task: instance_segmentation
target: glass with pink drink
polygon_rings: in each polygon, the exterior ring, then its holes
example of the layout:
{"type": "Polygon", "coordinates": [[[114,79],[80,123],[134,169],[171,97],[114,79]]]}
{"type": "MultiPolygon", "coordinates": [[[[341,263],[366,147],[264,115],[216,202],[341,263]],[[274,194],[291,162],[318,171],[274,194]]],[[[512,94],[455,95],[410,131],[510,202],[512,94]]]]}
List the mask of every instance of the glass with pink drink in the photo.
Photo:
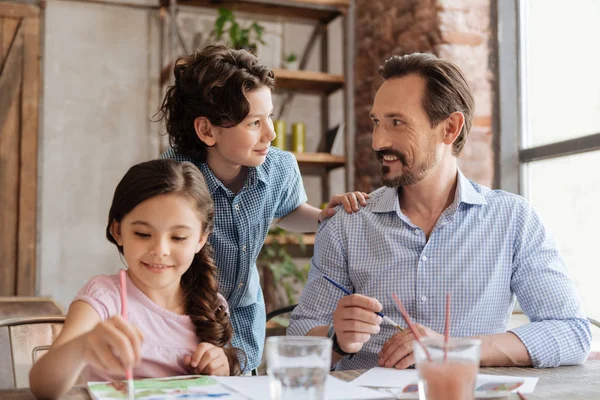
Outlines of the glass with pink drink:
{"type": "Polygon", "coordinates": [[[421,338],[422,346],[417,343],[413,344],[419,380],[419,400],[475,400],[475,383],[480,361],[480,339],[454,338],[449,339],[446,351],[447,356],[445,358],[445,348],[444,339],[432,338],[421,338]]]}

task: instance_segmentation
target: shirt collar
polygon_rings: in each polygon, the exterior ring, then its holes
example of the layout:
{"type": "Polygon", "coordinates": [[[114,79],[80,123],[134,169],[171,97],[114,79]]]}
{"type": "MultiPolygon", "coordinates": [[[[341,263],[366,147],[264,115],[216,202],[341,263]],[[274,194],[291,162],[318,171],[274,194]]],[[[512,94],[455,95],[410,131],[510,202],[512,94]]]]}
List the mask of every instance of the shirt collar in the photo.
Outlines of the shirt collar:
{"type": "Polygon", "coordinates": [[[474,205],[486,205],[487,203],[484,196],[479,192],[475,188],[473,183],[463,175],[459,168],[458,173],[458,180],[457,189],[455,197],[454,203],[458,204],[463,203],[474,205]]]}
{"type": "MultiPolygon", "coordinates": [[[[483,205],[488,204],[484,196],[476,190],[472,182],[466,178],[460,170],[458,170],[457,177],[457,187],[452,207],[456,209],[460,203],[463,203],[475,205],[483,205]]],[[[374,205],[372,211],[377,213],[392,212],[396,212],[399,216],[402,215],[398,198],[398,189],[394,188],[384,187],[377,202],[374,205]]]]}
{"type": "MultiPolygon", "coordinates": [[[[210,192],[213,195],[218,188],[222,189],[227,193],[233,194],[214,174],[210,168],[209,168],[207,163],[200,163],[199,165],[200,169],[203,174],[210,192]]],[[[256,186],[259,181],[266,183],[267,176],[263,165],[260,165],[256,167],[249,167],[248,175],[244,188],[256,186]]]]}

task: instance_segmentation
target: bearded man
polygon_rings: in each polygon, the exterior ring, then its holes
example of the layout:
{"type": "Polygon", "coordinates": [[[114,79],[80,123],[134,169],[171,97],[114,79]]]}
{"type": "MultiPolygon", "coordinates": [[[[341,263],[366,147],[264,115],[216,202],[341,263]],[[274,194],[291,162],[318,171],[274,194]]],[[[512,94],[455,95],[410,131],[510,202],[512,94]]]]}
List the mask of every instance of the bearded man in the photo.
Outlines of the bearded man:
{"type": "Polygon", "coordinates": [[[353,214],[339,212],[319,227],[308,281],[290,321],[287,335],[330,336],[333,341],[332,365],[339,369],[360,369],[382,366],[403,369],[414,364],[413,346],[414,336],[409,328],[400,333],[394,326],[381,323],[380,311],[402,326],[407,326],[393,304],[392,293],[397,294],[422,336],[440,336],[444,331],[446,292],[451,294],[451,313],[450,336],[455,337],[475,337],[481,339],[481,365],[550,367],[582,363],[590,352],[591,332],[578,296],[555,242],[532,207],[522,197],[499,190],[491,190],[467,179],[457,167],[457,158],[466,142],[473,116],[474,102],[472,92],[459,68],[451,62],[431,55],[419,53],[389,58],[378,71],[384,80],[376,94],[370,116],[373,122],[372,146],[381,165],[384,186],[371,194],[366,207],[353,214]],[[507,326],[517,299],[531,323],[509,330],[507,326]],[[324,279],[324,274],[354,294],[348,295],[324,279]]]}

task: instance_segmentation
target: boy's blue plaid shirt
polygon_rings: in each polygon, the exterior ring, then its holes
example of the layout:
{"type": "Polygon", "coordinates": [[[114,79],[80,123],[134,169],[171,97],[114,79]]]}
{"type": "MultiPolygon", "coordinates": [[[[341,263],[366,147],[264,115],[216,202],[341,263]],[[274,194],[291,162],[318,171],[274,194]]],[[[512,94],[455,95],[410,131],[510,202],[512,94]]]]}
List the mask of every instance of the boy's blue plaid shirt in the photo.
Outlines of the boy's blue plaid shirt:
{"type": "MultiPolygon", "coordinates": [[[[383,304],[383,313],[404,327],[402,316],[394,307],[391,293],[397,293],[414,322],[424,325],[440,333],[444,332],[445,310],[445,293],[451,292],[452,316],[451,335],[457,337],[492,334],[505,332],[517,296],[521,307],[532,323],[512,330],[524,343],[536,367],[546,367],[583,362],[589,353],[591,333],[574,286],[569,278],[563,261],[553,240],[530,205],[519,196],[482,187],[468,180],[459,171],[457,190],[453,204],[443,212],[429,238],[401,212],[396,189],[382,188],[372,194],[367,206],[354,215],[340,212],[320,225],[308,280],[288,329],[288,335],[304,335],[314,327],[331,324],[333,311],[344,293],[321,277],[327,275],[351,291],[378,299],[383,304]]],[[[393,326],[382,324],[380,333],[373,336],[356,356],[344,358],[338,365],[338,369],[362,369],[376,366],[381,347],[396,331],[393,326]]]]}
{"type": "Polygon", "coordinates": [[[232,346],[243,349],[248,359],[246,370],[254,369],[260,362],[264,345],[265,333],[265,309],[256,262],[273,218],[282,218],[307,201],[302,180],[295,157],[290,153],[271,147],[264,163],[257,167],[250,168],[247,180],[241,191],[236,194],[227,189],[214,175],[207,165],[178,154],[171,148],[160,157],[194,163],[202,172],[212,195],[215,207],[215,216],[214,229],[208,240],[215,250],[214,256],[218,271],[219,290],[229,303],[231,319],[234,331],[232,346]]]}

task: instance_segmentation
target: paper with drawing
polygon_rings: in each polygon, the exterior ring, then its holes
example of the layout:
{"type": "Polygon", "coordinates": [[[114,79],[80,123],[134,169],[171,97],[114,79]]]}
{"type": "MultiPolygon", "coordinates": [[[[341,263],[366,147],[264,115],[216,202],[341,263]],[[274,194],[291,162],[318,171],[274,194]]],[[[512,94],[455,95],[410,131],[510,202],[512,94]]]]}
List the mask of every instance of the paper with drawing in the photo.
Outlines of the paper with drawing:
{"type": "MultiPolygon", "coordinates": [[[[269,380],[268,376],[248,377],[218,377],[196,376],[183,376],[168,378],[135,380],[135,400],[215,399],[230,400],[266,400],[270,399],[269,388],[269,380]]],[[[353,386],[332,376],[327,376],[325,400],[351,400],[356,399],[367,400],[389,399],[390,395],[371,389],[353,386]]],[[[127,381],[117,381],[115,382],[88,382],[88,386],[93,397],[97,400],[104,400],[127,399],[127,381]]]]}
{"type": "MultiPolygon", "coordinates": [[[[178,377],[135,380],[135,400],[164,400],[187,399],[212,399],[235,400],[247,400],[248,398],[239,394],[225,386],[213,378],[205,376],[182,376],[178,377]]],[[[127,381],[115,381],[113,382],[88,382],[88,387],[93,398],[97,400],[105,400],[128,399],[127,388],[127,381]]]]}
{"type": "MultiPolygon", "coordinates": [[[[401,399],[414,399],[418,398],[417,385],[418,379],[417,370],[398,370],[390,368],[381,368],[377,367],[366,372],[350,383],[354,385],[370,387],[385,388],[401,399]]],[[[476,396],[478,399],[495,398],[506,396],[512,392],[533,393],[538,380],[538,378],[506,376],[497,376],[485,374],[478,374],[476,382],[476,396]]]]}

